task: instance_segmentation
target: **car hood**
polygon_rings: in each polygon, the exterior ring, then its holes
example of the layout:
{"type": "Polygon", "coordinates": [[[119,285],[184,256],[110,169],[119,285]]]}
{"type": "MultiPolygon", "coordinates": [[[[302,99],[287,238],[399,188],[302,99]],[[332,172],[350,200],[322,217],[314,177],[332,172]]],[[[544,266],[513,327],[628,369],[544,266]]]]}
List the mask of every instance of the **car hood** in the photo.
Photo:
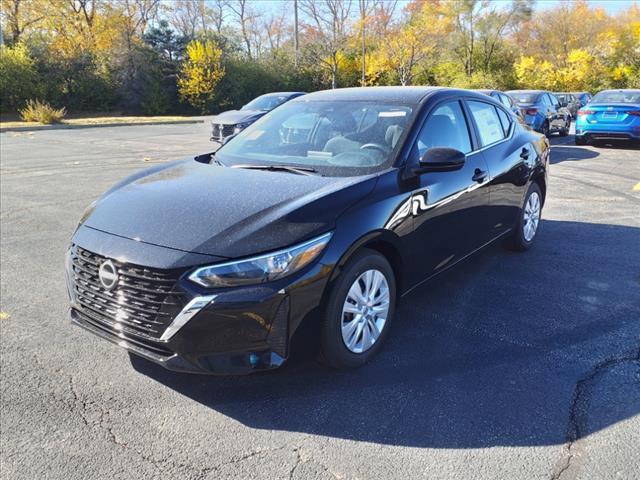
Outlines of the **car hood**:
{"type": "Polygon", "coordinates": [[[137,174],[115,186],[101,197],[83,216],[82,225],[98,230],[138,241],[189,252],[232,258],[255,254],[294,244],[332,229],[336,219],[343,211],[368,194],[375,185],[375,176],[345,177],[329,177],[298,175],[290,173],[221,167],[189,160],[170,164],[137,174]]]}
{"type": "Polygon", "coordinates": [[[229,110],[221,113],[213,117],[211,121],[215,124],[234,124],[243,123],[251,121],[254,121],[268,113],[266,111],[254,110],[229,110]]]}

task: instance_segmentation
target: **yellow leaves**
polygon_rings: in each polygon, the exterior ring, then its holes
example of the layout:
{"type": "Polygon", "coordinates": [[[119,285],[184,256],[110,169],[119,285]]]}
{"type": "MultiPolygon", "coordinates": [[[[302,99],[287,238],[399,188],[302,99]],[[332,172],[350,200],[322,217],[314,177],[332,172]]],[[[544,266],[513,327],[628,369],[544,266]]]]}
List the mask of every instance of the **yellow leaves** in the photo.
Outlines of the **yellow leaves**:
{"type": "Polygon", "coordinates": [[[222,51],[215,42],[209,40],[203,41],[193,40],[186,47],[186,58],[181,67],[177,82],[180,96],[195,107],[199,108],[204,114],[208,102],[213,99],[215,87],[225,74],[225,70],[221,60],[222,56],[222,51]]]}
{"type": "Polygon", "coordinates": [[[623,65],[619,65],[612,68],[610,75],[613,80],[618,81],[623,81],[627,78],[631,77],[634,73],[632,67],[623,65]]]}

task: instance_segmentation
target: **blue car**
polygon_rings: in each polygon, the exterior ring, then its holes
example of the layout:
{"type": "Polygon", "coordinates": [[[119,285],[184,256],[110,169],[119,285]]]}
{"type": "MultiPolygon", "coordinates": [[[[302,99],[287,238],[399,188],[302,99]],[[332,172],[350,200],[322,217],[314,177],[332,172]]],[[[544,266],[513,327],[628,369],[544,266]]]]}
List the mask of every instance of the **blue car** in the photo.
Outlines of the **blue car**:
{"type": "Polygon", "coordinates": [[[547,136],[556,131],[561,137],[569,134],[571,122],[571,113],[566,107],[562,107],[557,97],[550,92],[541,90],[514,90],[505,92],[513,98],[518,105],[524,117],[525,123],[534,130],[547,136]]]}
{"type": "Polygon", "coordinates": [[[602,91],[595,95],[588,105],[579,110],[576,125],[575,144],[584,145],[590,141],[613,140],[628,140],[640,142],[640,90],[628,89],[621,90],[608,90],[602,91]]]}
{"type": "Polygon", "coordinates": [[[572,95],[577,98],[579,104],[579,108],[583,107],[589,103],[593,97],[591,93],[587,92],[571,92],[572,95]]]}

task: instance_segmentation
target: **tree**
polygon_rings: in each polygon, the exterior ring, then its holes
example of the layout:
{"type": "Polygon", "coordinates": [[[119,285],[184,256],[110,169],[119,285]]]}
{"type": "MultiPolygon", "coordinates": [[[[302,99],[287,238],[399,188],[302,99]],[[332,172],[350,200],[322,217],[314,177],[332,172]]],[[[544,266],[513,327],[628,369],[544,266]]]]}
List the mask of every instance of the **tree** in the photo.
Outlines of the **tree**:
{"type": "Polygon", "coordinates": [[[5,111],[15,111],[23,106],[26,101],[32,99],[39,97],[41,93],[40,80],[35,65],[35,61],[30,55],[26,47],[22,44],[18,44],[12,47],[0,46],[0,110],[5,111]]]}
{"type": "Polygon", "coordinates": [[[302,25],[309,41],[305,47],[305,51],[310,61],[319,62],[330,74],[332,88],[336,88],[340,60],[340,56],[346,45],[349,33],[349,25],[352,2],[348,0],[326,0],[322,2],[315,0],[300,0],[299,5],[300,9],[309,19],[310,23],[302,25]]]}
{"type": "Polygon", "coordinates": [[[180,58],[181,53],[184,49],[187,43],[184,37],[176,36],[174,31],[169,27],[169,23],[164,19],[160,21],[158,26],[150,28],[143,36],[143,40],[161,55],[170,63],[180,58]]]}
{"type": "MultiPolygon", "coordinates": [[[[252,51],[261,49],[260,34],[253,26],[256,25],[258,16],[249,6],[247,0],[236,0],[228,5],[229,7],[236,16],[240,29],[243,41],[245,45],[247,57],[251,59],[253,58],[252,51]]],[[[256,55],[260,52],[254,52],[256,55]]]]}
{"type": "Polygon", "coordinates": [[[200,110],[204,114],[215,95],[215,88],[226,72],[221,62],[222,51],[215,42],[208,40],[203,41],[193,40],[186,47],[186,58],[182,65],[178,78],[178,87],[181,98],[200,110]]]}
{"type": "Polygon", "coordinates": [[[381,44],[372,56],[371,67],[368,71],[369,75],[375,78],[384,74],[385,70],[395,72],[398,82],[402,85],[409,85],[413,84],[417,71],[429,59],[434,63],[438,55],[437,51],[451,31],[451,23],[449,19],[442,15],[439,2],[416,2],[409,5],[408,10],[409,18],[404,22],[389,30],[381,44]]]}
{"type": "Polygon", "coordinates": [[[6,19],[6,24],[10,34],[10,43],[13,45],[17,44],[25,30],[31,27],[34,27],[45,18],[45,3],[40,0],[0,0],[0,11],[6,19]]]}

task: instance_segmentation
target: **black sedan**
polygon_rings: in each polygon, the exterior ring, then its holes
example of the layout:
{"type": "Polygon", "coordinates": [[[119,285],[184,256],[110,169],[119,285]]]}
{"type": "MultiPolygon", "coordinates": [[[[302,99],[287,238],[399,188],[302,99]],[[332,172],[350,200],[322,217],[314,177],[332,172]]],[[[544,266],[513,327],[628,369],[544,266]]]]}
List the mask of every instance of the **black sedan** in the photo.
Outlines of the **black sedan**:
{"type": "Polygon", "coordinates": [[[305,94],[305,92],[278,92],[261,95],[245,105],[240,110],[231,110],[223,112],[212,118],[212,127],[211,140],[219,144],[224,143],[227,139],[240,132],[265,114],[286,102],[305,94]]]}
{"type": "Polygon", "coordinates": [[[546,191],[549,148],[548,139],[520,125],[503,105],[482,94],[461,90],[430,87],[373,87],[316,92],[294,100],[263,117],[212,154],[160,166],[134,174],[109,190],[85,212],[71,242],[66,263],[72,322],[140,356],[174,370],[214,373],[245,373],[278,367],[288,358],[292,339],[303,324],[317,329],[322,359],[334,367],[356,367],[371,359],[391,332],[397,299],[489,244],[502,239],[513,249],[525,251],[535,242],[546,191]]]}

